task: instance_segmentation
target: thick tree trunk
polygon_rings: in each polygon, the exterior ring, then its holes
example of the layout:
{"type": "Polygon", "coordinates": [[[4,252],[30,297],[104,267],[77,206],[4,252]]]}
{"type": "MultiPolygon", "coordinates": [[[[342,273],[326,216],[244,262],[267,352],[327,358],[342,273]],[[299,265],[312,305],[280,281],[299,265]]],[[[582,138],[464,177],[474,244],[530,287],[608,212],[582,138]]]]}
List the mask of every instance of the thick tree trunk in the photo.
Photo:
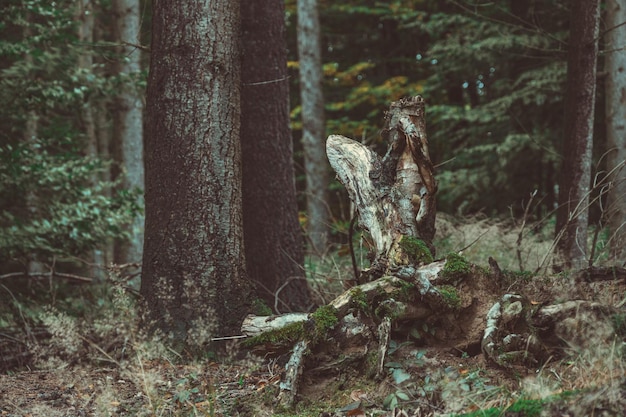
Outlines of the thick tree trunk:
{"type": "Polygon", "coordinates": [[[321,39],[317,0],[298,0],[297,4],[298,22],[298,51],[300,70],[300,90],[302,113],[302,142],[304,150],[304,160],[306,180],[307,232],[311,245],[311,249],[318,254],[322,254],[326,250],[328,229],[328,214],[327,199],[329,179],[324,148],[325,126],[324,103],[322,84],[323,77],[321,55],[321,39]]]}
{"type": "Polygon", "coordinates": [[[605,71],[607,75],[605,87],[607,146],[607,171],[611,173],[610,178],[612,182],[608,197],[608,215],[610,234],[610,255],[613,260],[622,262],[626,261],[626,169],[625,165],[626,161],[626,54],[624,50],[626,46],[626,5],[623,1],[613,0],[606,0],[606,25],[608,29],[606,40],[605,71]]]}
{"type": "Polygon", "coordinates": [[[226,0],[204,2],[186,1],[155,2],[151,64],[147,95],[146,188],[146,233],[141,290],[147,309],[144,324],[148,329],[164,333],[177,348],[198,349],[212,337],[236,334],[248,310],[250,290],[245,271],[241,202],[240,95],[239,2],[226,0]]]}
{"type": "Polygon", "coordinates": [[[257,285],[257,294],[277,311],[306,311],[310,306],[311,300],[302,265],[304,260],[303,243],[298,217],[293,163],[292,140],[289,124],[289,87],[286,62],[287,61],[284,24],[284,2],[280,0],[261,0],[242,3],[242,65],[241,132],[243,176],[243,211],[246,263],[248,275],[257,285]]]}
{"type": "Polygon", "coordinates": [[[598,52],[599,17],[599,0],[575,0],[572,5],[568,60],[567,92],[565,100],[564,157],[559,184],[559,203],[556,228],[558,243],[558,250],[565,267],[579,269],[585,267],[587,260],[587,238],[589,197],[590,189],[596,82],[596,68],[598,52]]]}
{"type": "MultiPolygon", "coordinates": [[[[113,0],[113,5],[116,42],[121,43],[117,72],[122,81],[121,91],[115,100],[113,141],[116,145],[115,157],[124,170],[122,187],[131,190],[135,189],[144,190],[143,100],[143,93],[138,86],[137,78],[141,72],[140,63],[141,55],[139,49],[128,44],[139,44],[140,22],[140,7],[139,0],[113,0]]],[[[115,261],[123,264],[130,263],[141,263],[143,250],[144,220],[143,215],[138,215],[130,226],[130,240],[117,243],[116,248],[115,261]]],[[[138,197],[137,205],[143,206],[143,197],[138,197]]]]}

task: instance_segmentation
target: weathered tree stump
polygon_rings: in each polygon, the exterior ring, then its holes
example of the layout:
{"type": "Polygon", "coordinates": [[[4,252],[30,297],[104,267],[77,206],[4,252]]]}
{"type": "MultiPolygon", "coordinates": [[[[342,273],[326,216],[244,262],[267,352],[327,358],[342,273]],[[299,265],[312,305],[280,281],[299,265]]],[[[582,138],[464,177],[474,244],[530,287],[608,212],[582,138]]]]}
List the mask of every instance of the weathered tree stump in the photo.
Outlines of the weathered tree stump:
{"type": "Polygon", "coordinates": [[[284,405],[293,405],[298,388],[298,380],[305,367],[309,373],[333,373],[348,365],[376,379],[385,377],[384,365],[391,335],[406,326],[419,330],[420,343],[427,346],[448,348],[452,351],[481,354],[497,366],[538,365],[567,346],[584,346],[585,341],[605,341],[616,335],[608,317],[618,313],[617,309],[582,300],[553,304],[532,302],[523,295],[509,294],[504,274],[493,259],[489,260],[490,270],[471,265],[458,254],[448,254],[445,259],[434,261],[432,241],[435,233],[437,183],[429,156],[424,117],[424,103],[420,96],[393,102],[387,115],[383,136],[388,142],[387,153],[382,157],[360,143],[342,136],[332,135],[327,140],[327,157],[356,208],[360,227],[369,234],[372,245],[371,267],[361,273],[356,285],[313,313],[265,317],[247,316],[241,331],[252,338],[246,343],[264,354],[291,351],[279,397],[284,405]]]}
{"type": "Polygon", "coordinates": [[[415,259],[404,247],[414,246],[416,240],[421,240],[432,253],[432,240],[434,236],[436,211],[435,196],[438,187],[434,177],[434,169],[429,155],[425,124],[425,107],[423,99],[418,96],[391,103],[382,136],[388,143],[387,154],[382,158],[363,144],[339,135],[330,135],[327,141],[327,154],[330,163],[355,206],[361,228],[368,232],[372,239],[374,257],[370,271],[365,271],[368,280],[376,279],[395,267],[403,265],[424,263],[432,258],[415,259]]]}

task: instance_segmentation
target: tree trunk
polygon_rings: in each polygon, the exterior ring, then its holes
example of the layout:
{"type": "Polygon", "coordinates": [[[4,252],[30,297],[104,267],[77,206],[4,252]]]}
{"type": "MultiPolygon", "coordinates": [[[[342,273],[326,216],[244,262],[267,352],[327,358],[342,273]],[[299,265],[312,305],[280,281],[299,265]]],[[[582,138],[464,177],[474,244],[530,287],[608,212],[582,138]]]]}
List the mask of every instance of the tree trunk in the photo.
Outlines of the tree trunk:
{"type": "MultiPolygon", "coordinates": [[[[76,19],[78,23],[78,41],[82,44],[92,44],[94,35],[94,12],[91,0],[80,0],[76,13],[76,19]]],[[[82,128],[86,137],[86,145],[85,152],[87,156],[95,158],[99,157],[96,130],[96,124],[92,108],[94,104],[90,99],[83,104],[81,115],[82,128]]],[[[101,281],[105,279],[105,275],[104,271],[105,261],[104,244],[91,250],[91,261],[90,276],[97,281],[101,281]]],[[[79,68],[88,73],[93,72],[93,57],[90,51],[86,51],[79,56],[78,63],[79,68]]],[[[98,173],[94,173],[91,178],[92,186],[94,186],[101,181],[98,173]]]]}
{"type": "Polygon", "coordinates": [[[146,230],[141,291],[146,303],[144,326],[153,331],[159,331],[168,336],[176,348],[196,351],[213,337],[236,334],[247,312],[250,290],[245,271],[241,200],[240,97],[239,2],[226,0],[208,2],[186,1],[161,1],[154,4],[151,64],[147,95],[146,178],[146,230]]]}
{"type": "Polygon", "coordinates": [[[569,41],[567,87],[565,102],[564,157],[559,184],[559,206],[557,212],[556,230],[558,242],[558,250],[565,268],[583,269],[587,261],[587,243],[588,211],[590,189],[596,81],[596,67],[598,51],[599,17],[599,0],[577,0],[573,2],[570,23],[571,27],[569,41]]]}
{"type": "Polygon", "coordinates": [[[289,87],[286,64],[287,60],[284,20],[284,2],[280,0],[261,0],[241,3],[242,34],[242,62],[241,133],[243,177],[243,215],[246,262],[248,277],[257,284],[257,294],[277,311],[306,311],[312,304],[303,268],[303,241],[299,225],[293,163],[292,140],[289,125],[289,87]]]}
{"type": "Polygon", "coordinates": [[[392,269],[401,265],[427,263],[431,261],[434,250],[432,243],[435,231],[435,218],[436,214],[435,195],[437,191],[437,184],[434,178],[434,168],[430,160],[425,125],[425,111],[423,99],[419,96],[392,103],[386,117],[386,124],[382,131],[387,133],[384,138],[389,143],[387,154],[382,158],[360,143],[338,135],[330,135],[327,141],[328,158],[339,179],[345,186],[358,214],[360,226],[369,233],[374,246],[372,268],[359,280],[364,281],[378,278],[392,269]]]}
{"type": "MultiPolygon", "coordinates": [[[[119,49],[120,56],[118,62],[117,73],[122,81],[119,94],[115,99],[113,141],[116,146],[115,158],[124,169],[122,186],[126,189],[131,190],[138,189],[144,191],[144,178],[143,111],[142,92],[138,86],[137,78],[140,74],[140,50],[131,44],[139,44],[140,22],[140,7],[139,0],[113,0],[113,6],[116,41],[122,44],[119,49]]],[[[119,242],[116,246],[116,262],[124,264],[129,263],[141,263],[143,250],[144,220],[143,215],[138,215],[130,226],[130,241],[119,242]]],[[[137,205],[143,206],[143,197],[138,197],[137,205]]]]}
{"type": "Polygon", "coordinates": [[[321,59],[320,30],[317,0],[298,0],[297,4],[298,22],[298,50],[300,70],[300,89],[302,113],[302,142],[304,150],[304,160],[306,180],[306,203],[308,217],[307,230],[312,250],[318,254],[324,253],[327,245],[328,223],[327,191],[329,182],[329,177],[324,148],[325,126],[324,103],[322,85],[323,76],[321,59]]]}
{"type": "MultiPolygon", "coordinates": [[[[95,111],[94,119],[97,145],[97,153],[102,160],[107,161],[113,161],[112,150],[112,133],[109,108],[111,104],[109,97],[102,98],[93,103],[95,111]]],[[[101,22],[93,27],[93,38],[96,43],[102,43],[111,41],[107,37],[109,33],[112,33],[111,26],[112,22],[101,22]]],[[[114,262],[115,244],[113,238],[101,243],[103,265],[109,265],[114,262]]],[[[113,65],[110,60],[96,55],[95,59],[97,64],[99,76],[103,76],[103,74],[114,72],[113,65]]],[[[104,182],[110,183],[114,177],[113,166],[110,165],[105,169],[101,171],[99,179],[104,182]]],[[[107,198],[111,198],[113,190],[109,187],[105,187],[102,191],[107,198]]],[[[97,13],[108,13],[109,11],[99,7],[97,13]]]]}
{"type": "MultiPolygon", "coordinates": [[[[24,133],[24,141],[29,144],[34,148],[38,133],[39,115],[33,110],[27,112],[24,133]]],[[[41,259],[40,259],[35,255],[31,255],[26,262],[25,269],[28,274],[34,275],[43,273],[45,271],[45,267],[41,259]]],[[[27,210],[29,211],[31,215],[36,216],[37,212],[38,199],[33,191],[28,191],[25,196],[27,210]]],[[[23,36],[25,39],[32,36],[31,30],[27,24],[24,28],[23,36]]],[[[32,66],[33,58],[30,53],[26,53],[24,59],[29,66],[32,66]]],[[[30,14],[27,14],[27,19],[30,20],[30,14]]]]}
{"type": "Polygon", "coordinates": [[[608,215],[610,234],[610,257],[617,261],[626,261],[626,169],[624,165],[626,160],[626,54],[624,50],[626,46],[626,5],[623,1],[613,0],[607,0],[606,7],[606,25],[608,29],[606,40],[606,46],[605,71],[607,75],[605,87],[607,144],[607,170],[612,181],[608,196],[608,215]]]}

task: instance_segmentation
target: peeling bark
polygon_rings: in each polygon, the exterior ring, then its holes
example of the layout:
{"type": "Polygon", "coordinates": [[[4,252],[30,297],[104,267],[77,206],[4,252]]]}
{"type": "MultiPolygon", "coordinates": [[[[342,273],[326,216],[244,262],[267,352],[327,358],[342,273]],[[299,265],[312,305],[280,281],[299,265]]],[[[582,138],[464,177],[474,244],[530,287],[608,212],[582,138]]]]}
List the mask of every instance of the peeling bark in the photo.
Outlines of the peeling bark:
{"type": "Polygon", "coordinates": [[[429,156],[427,136],[425,130],[424,100],[419,96],[392,103],[388,112],[383,136],[389,142],[387,154],[382,158],[359,142],[337,135],[330,135],[327,141],[327,156],[339,179],[345,187],[357,210],[360,226],[370,234],[373,242],[374,259],[371,269],[377,271],[370,277],[374,280],[396,266],[407,264],[400,245],[402,239],[408,237],[422,240],[433,253],[432,240],[434,236],[436,210],[435,197],[437,189],[433,166],[429,156]]]}

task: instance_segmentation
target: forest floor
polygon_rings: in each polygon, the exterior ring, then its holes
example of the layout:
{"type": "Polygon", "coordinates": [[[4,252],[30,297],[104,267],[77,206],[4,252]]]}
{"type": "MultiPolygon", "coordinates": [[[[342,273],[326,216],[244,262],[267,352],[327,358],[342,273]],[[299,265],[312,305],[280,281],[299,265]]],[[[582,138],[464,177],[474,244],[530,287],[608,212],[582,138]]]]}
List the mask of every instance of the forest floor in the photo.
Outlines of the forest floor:
{"type": "Polygon", "coordinates": [[[363,376],[357,369],[327,370],[305,369],[295,409],[285,409],[276,404],[283,368],[279,361],[248,358],[219,363],[207,360],[189,364],[180,364],[159,360],[128,359],[116,365],[91,363],[70,364],[48,369],[18,370],[0,375],[0,416],[34,416],[62,417],[85,416],[397,416],[463,415],[482,416],[626,416],[626,374],[623,360],[614,350],[612,357],[591,352],[582,353],[535,368],[500,369],[485,363],[482,355],[462,356],[443,348],[419,348],[407,343],[391,355],[389,376],[380,382],[363,376]]]}
{"type": "MultiPolygon", "coordinates": [[[[278,401],[287,355],[256,355],[239,347],[238,341],[223,341],[225,353],[218,362],[210,356],[189,362],[177,357],[160,343],[142,337],[135,327],[136,313],[133,300],[121,292],[110,289],[97,294],[81,285],[68,290],[74,294],[47,291],[45,300],[39,298],[48,283],[33,283],[28,289],[12,287],[5,281],[1,287],[13,301],[4,305],[16,320],[9,322],[3,309],[0,319],[0,365],[4,366],[0,376],[0,416],[283,416],[518,416],[626,416],[626,345],[623,337],[610,341],[592,341],[583,349],[569,349],[541,364],[504,368],[488,363],[477,345],[461,352],[448,346],[426,346],[414,334],[425,329],[400,329],[393,334],[385,367],[388,373],[381,381],[367,375],[361,362],[351,363],[343,358],[319,363],[312,360],[306,362],[294,408],[285,408],[278,401]]],[[[544,243],[526,238],[524,245],[517,244],[517,233],[504,233],[502,227],[489,222],[473,221],[471,230],[454,224],[437,226],[444,238],[437,244],[444,252],[464,247],[478,236],[483,236],[484,246],[466,248],[464,253],[472,262],[485,264],[487,256],[494,256],[506,268],[533,267],[532,262],[542,262],[546,249],[544,243]],[[453,243],[445,236],[467,237],[453,243]]],[[[587,289],[558,284],[558,277],[519,275],[520,281],[511,285],[511,292],[524,286],[526,296],[538,302],[582,296],[624,308],[626,281],[604,282],[587,289]]],[[[321,303],[327,302],[339,293],[351,268],[341,259],[334,257],[326,262],[310,263],[307,268],[312,286],[321,303]]]]}

